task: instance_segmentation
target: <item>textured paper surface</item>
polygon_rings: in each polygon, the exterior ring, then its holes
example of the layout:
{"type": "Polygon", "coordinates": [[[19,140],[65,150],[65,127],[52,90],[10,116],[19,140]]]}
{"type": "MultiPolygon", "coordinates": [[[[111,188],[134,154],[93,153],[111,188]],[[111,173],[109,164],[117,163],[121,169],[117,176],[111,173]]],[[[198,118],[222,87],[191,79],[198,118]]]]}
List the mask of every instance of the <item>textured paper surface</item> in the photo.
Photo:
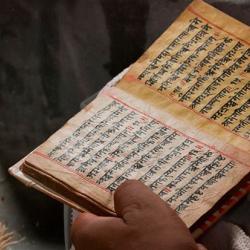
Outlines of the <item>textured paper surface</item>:
{"type": "Polygon", "coordinates": [[[249,48],[249,28],[216,10],[200,1],[194,1],[176,21],[132,67],[116,87],[107,88],[90,104],[30,155],[26,158],[25,167],[37,170],[39,174],[43,172],[53,181],[58,181],[75,193],[83,194],[87,199],[110,212],[114,212],[113,193],[118,186],[127,179],[137,179],[149,186],[152,190],[173,207],[189,227],[205,213],[228,191],[249,173],[250,148],[249,139],[249,84],[248,80],[249,48]]]}
{"type": "Polygon", "coordinates": [[[194,1],[167,30],[145,53],[132,67],[120,83],[119,87],[134,94],[139,98],[146,99],[154,105],[160,105],[158,99],[164,100],[164,108],[173,115],[208,133],[249,153],[249,142],[250,120],[249,112],[250,104],[249,60],[250,54],[250,27],[226,15],[207,4],[201,1],[194,1]]]}
{"type": "Polygon", "coordinates": [[[166,112],[159,111],[148,104],[137,100],[132,96],[116,88],[106,91],[81,112],[73,118],[60,130],[51,137],[30,156],[25,160],[30,164],[40,170],[50,174],[52,178],[59,179],[74,189],[91,197],[99,204],[113,211],[112,192],[123,182],[127,179],[138,179],[147,185],[164,200],[170,204],[176,210],[189,227],[231,188],[237,184],[249,171],[249,167],[218,148],[223,149],[223,145],[218,141],[208,138],[205,134],[199,133],[196,138],[192,136],[192,131],[187,133],[188,128],[166,112]],[[125,100],[130,104],[125,104],[125,100]]]}

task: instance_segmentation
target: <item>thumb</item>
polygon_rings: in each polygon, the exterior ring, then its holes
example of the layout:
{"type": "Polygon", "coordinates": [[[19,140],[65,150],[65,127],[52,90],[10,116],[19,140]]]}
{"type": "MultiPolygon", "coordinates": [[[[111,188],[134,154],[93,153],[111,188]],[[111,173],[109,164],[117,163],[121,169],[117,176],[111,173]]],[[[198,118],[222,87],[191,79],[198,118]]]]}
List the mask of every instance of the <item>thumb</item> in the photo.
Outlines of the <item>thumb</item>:
{"type": "Polygon", "coordinates": [[[143,221],[148,219],[151,221],[155,219],[156,220],[160,218],[164,215],[165,218],[176,218],[182,225],[183,223],[174,211],[162,200],[155,194],[146,186],[140,182],[135,180],[130,180],[123,183],[116,191],[114,195],[114,200],[115,210],[118,216],[122,218],[127,224],[131,223],[135,220],[135,216],[138,220],[143,215],[143,221]]]}
{"type": "Polygon", "coordinates": [[[71,239],[76,249],[105,249],[105,244],[107,244],[117,237],[122,230],[124,230],[125,225],[120,218],[112,217],[107,217],[97,216],[93,214],[89,213],[81,213],[76,219],[73,224],[71,228],[71,239]]]}
{"type": "MultiPolygon", "coordinates": [[[[114,195],[114,203],[117,214],[127,225],[130,228],[137,231],[148,244],[158,242],[156,243],[162,246],[169,246],[160,249],[197,249],[194,241],[187,227],[174,210],[142,183],[138,181],[126,181],[118,188],[114,195]],[[175,245],[183,246],[183,248],[174,248],[175,245]]],[[[148,246],[148,249],[153,249],[148,246]]]]}
{"type": "Polygon", "coordinates": [[[74,242],[78,241],[81,236],[81,232],[90,226],[97,218],[97,216],[91,213],[80,213],[74,221],[71,227],[71,240],[74,242]]]}

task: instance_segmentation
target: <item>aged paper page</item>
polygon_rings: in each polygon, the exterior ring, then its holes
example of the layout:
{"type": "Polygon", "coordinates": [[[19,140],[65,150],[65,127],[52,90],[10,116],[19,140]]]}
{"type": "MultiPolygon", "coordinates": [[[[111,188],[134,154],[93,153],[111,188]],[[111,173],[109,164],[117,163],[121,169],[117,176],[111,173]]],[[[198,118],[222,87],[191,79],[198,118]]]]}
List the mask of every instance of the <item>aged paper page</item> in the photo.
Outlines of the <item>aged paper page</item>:
{"type": "Polygon", "coordinates": [[[225,147],[221,143],[200,133],[194,138],[195,130],[187,133],[187,127],[172,116],[164,112],[159,111],[143,101],[139,101],[125,92],[116,88],[112,88],[102,93],[98,98],[72,119],[60,130],[52,136],[30,156],[27,157],[27,162],[32,166],[65,183],[76,191],[86,194],[99,204],[113,211],[112,194],[121,183],[128,179],[137,179],[144,183],[176,210],[188,226],[192,225],[197,219],[211,208],[228,190],[234,186],[249,172],[249,168],[242,162],[221,151],[225,147]]]}
{"type": "Polygon", "coordinates": [[[132,67],[116,87],[104,89],[98,97],[82,111],[66,123],[64,127],[58,131],[36,150],[27,157],[22,171],[33,174],[33,178],[44,175],[50,183],[59,183],[79,197],[83,196],[89,201],[114,214],[113,194],[117,187],[127,179],[137,179],[144,183],[164,200],[171,205],[189,227],[206,212],[210,210],[219,199],[249,173],[250,166],[249,121],[249,28],[200,1],[194,1],[176,21],[132,67]]]}
{"type": "Polygon", "coordinates": [[[248,145],[250,138],[250,82],[249,78],[250,68],[250,27],[228,16],[202,1],[195,0],[182,14],[145,53],[132,67],[119,84],[120,88],[124,89],[145,100],[164,109],[193,126],[222,140],[250,153],[248,145]]]}
{"type": "Polygon", "coordinates": [[[50,197],[55,199],[59,201],[60,202],[65,203],[71,207],[77,209],[77,210],[83,212],[87,210],[83,208],[83,207],[62,195],[44,185],[44,184],[37,182],[37,180],[33,179],[29,176],[25,175],[20,169],[25,160],[26,159],[22,159],[14,165],[9,169],[9,173],[19,180],[21,182],[28,187],[31,187],[39,191],[44,193],[50,197]]]}

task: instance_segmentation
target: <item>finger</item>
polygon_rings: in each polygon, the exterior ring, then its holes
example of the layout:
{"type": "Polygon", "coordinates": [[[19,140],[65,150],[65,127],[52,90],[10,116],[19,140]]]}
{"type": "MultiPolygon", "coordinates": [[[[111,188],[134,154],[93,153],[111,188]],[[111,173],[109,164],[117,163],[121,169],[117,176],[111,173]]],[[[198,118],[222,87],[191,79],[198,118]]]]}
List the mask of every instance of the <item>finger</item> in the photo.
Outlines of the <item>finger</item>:
{"type": "Polygon", "coordinates": [[[148,239],[152,236],[152,231],[157,230],[161,231],[161,234],[153,234],[154,238],[157,238],[157,241],[164,241],[165,237],[173,238],[177,239],[179,238],[180,242],[184,242],[190,245],[195,246],[195,242],[193,241],[190,233],[188,229],[184,223],[172,208],[168,205],[147,187],[139,181],[126,181],[118,188],[114,195],[114,201],[115,209],[118,215],[122,218],[126,225],[130,228],[142,230],[144,235],[146,234],[148,239]]]}
{"type": "Polygon", "coordinates": [[[119,218],[111,217],[105,217],[97,216],[93,214],[89,213],[83,213],[78,216],[74,222],[71,229],[71,239],[76,249],[82,249],[84,243],[84,249],[91,249],[95,247],[95,249],[102,249],[108,243],[115,239],[117,235],[119,235],[122,230],[124,230],[124,225],[123,221],[119,218]]]}
{"type": "Polygon", "coordinates": [[[169,217],[176,216],[175,212],[162,200],[147,187],[139,181],[134,180],[130,180],[123,183],[116,191],[114,195],[114,200],[115,210],[118,216],[119,216],[126,220],[131,214],[142,210],[144,211],[143,216],[147,216],[145,215],[148,214],[152,217],[161,217],[163,212],[164,215],[169,217]]]}
{"type": "Polygon", "coordinates": [[[93,214],[89,213],[82,213],[77,216],[77,217],[74,221],[71,227],[71,240],[74,242],[78,241],[81,236],[81,232],[83,229],[84,228],[88,228],[91,223],[94,222],[97,216],[93,214]]]}

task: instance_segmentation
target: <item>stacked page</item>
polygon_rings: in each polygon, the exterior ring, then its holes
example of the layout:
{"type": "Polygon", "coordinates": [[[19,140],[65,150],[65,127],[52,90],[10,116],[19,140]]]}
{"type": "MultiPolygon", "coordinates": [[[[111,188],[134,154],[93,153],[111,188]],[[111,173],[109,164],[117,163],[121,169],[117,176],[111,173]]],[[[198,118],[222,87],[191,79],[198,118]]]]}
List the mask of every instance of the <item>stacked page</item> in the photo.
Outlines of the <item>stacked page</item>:
{"type": "Polygon", "coordinates": [[[96,99],[70,120],[46,141],[23,160],[10,169],[11,173],[22,181],[82,211],[87,210],[99,214],[115,215],[113,200],[113,194],[117,187],[128,179],[137,179],[146,185],[176,211],[189,228],[213,208],[223,196],[244,180],[245,190],[247,186],[250,167],[250,112],[250,82],[249,78],[250,66],[250,28],[199,0],[194,1],[128,71],[115,86],[103,89],[96,99]]]}

